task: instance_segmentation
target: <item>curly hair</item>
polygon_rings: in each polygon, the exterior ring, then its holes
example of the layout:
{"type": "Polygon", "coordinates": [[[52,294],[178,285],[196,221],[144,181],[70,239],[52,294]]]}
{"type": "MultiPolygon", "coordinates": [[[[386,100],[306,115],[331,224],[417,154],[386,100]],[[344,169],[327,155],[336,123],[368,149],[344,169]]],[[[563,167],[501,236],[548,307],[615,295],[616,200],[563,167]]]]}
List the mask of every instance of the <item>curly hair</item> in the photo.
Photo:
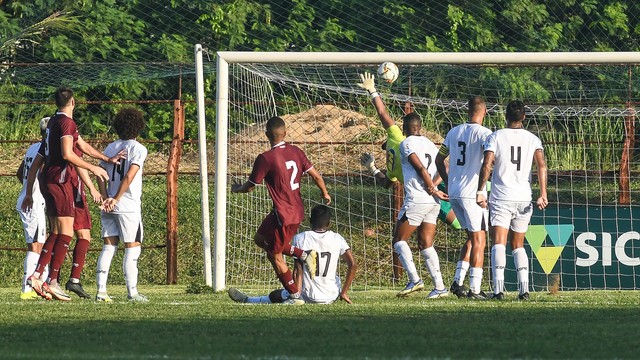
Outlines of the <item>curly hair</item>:
{"type": "Polygon", "coordinates": [[[143,114],[140,110],[133,108],[126,108],[119,111],[115,116],[113,124],[115,131],[121,139],[125,140],[134,139],[139,135],[145,127],[145,123],[143,114]]]}

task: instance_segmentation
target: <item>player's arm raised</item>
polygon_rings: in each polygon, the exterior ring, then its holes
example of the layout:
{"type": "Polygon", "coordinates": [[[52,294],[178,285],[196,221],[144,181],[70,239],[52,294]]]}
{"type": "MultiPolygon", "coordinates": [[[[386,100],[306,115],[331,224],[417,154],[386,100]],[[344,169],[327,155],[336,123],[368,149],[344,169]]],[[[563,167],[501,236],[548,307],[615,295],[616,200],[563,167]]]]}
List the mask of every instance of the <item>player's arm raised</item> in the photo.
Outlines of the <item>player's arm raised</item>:
{"type": "Polygon", "coordinates": [[[109,179],[108,175],[104,169],[98,166],[89,163],[85,161],[77,155],[75,153],[73,150],[73,138],[70,136],[64,136],[60,139],[61,145],[61,151],[63,159],[69,162],[74,166],[86,169],[90,171],[98,177],[102,177],[105,181],[109,179]]]}
{"type": "Polygon", "coordinates": [[[350,288],[355,276],[357,269],[357,265],[350,249],[348,249],[342,256],[343,262],[344,260],[347,266],[346,278],[342,284],[342,288],[339,297],[343,300],[349,304],[353,304],[347,293],[350,288]]]}
{"type": "Polygon", "coordinates": [[[416,153],[411,153],[408,158],[409,163],[413,166],[417,173],[422,179],[425,184],[425,188],[428,194],[442,200],[448,200],[448,195],[442,191],[438,190],[427,170],[423,165],[416,153]]]}
{"type": "Polygon", "coordinates": [[[386,129],[394,125],[395,122],[388,113],[379,93],[375,87],[375,79],[374,75],[368,72],[363,73],[365,74],[359,74],[362,82],[357,84],[360,87],[366,90],[371,97],[371,100],[377,112],[383,126],[386,129]]]}
{"type": "Polygon", "coordinates": [[[477,191],[476,196],[476,203],[483,208],[488,208],[487,200],[485,196],[483,191],[488,180],[492,169],[495,158],[495,155],[493,151],[485,151],[483,161],[479,175],[477,191]]]}
{"type": "Polygon", "coordinates": [[[77,147],[85,154],[99,160],[112,164],[119,164],[120,159],[126,158],[126,150],[122,150],[113,157],[109,157],[99,151],[89,144],[84,141],[80,135],[77,142],[77,147]]]}
{"type": "Polygon", "coordinates": [[[536,164],[538,175],[538,180],[540,188],[540,195],[536,202],[539,209],[544,209],[548,205],[547,190],[547,169],[546,162],[544,156],[543,150],[539,149],[534,153],[534,160],[536,164]]]}
{"type": "Polygon", "coordinates": [[[326,200],[326,205],[330,205],[331,203],[331,197],[329,194],[324,181],[321,175],[315,168],[310,168],[307,172],[312,178],[321,192],[322,197],[326,200]]]}

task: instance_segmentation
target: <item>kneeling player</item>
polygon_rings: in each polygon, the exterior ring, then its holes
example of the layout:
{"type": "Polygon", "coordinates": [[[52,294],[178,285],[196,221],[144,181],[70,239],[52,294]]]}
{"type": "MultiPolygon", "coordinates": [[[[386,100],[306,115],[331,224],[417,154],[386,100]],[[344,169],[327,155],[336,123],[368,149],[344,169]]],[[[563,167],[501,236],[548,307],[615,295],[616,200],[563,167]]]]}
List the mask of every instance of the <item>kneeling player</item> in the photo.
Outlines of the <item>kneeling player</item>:
{"type": "Polygon", "coordinates": [[[340,298],[350,304],[352,303],[347,293],[353,281],[357,267],[351,251],[345,239],[339,234],[329,230],[331,214],[330,208],[324,205],[318,205],[312,208],[310,222],[312,230],[297,234],[292,241],[292,245],[305,250],[315,249],[318,254],[315,275],[310,274],[308,267],[303,266],[302,261],[296,260],[294,271],[294,279],[298,288],[301,289],[301,300],[292,301],[287,290],[282,289],[273,291],[269,295],[250,297],[234,288],[230,288],[228,292],[230,297],[236,302],[257,303],[280,303],[295,304],[314,303],[329,304],[340,298]],[[347,266],[346,278],[343,285],[337,275],[338,257],[343,259],[347,266]]]}

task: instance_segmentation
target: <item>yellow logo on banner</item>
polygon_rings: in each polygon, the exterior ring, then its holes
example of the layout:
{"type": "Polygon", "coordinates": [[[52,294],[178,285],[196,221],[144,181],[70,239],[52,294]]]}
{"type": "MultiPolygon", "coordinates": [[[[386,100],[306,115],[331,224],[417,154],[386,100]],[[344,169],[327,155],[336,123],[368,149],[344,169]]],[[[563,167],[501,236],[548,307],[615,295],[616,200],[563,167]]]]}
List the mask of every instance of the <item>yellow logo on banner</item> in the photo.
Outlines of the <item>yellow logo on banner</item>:
{"type": "Polygon", "coordinates": [[[567,242],[574,230],[574,225],[570,224],[562,225],[531,225],[525,235],[526,239],[542,268],[546,274],[550,274],[557,262],[567,242]],[[542,246],[548,236],[554,246],[542,246]]]}

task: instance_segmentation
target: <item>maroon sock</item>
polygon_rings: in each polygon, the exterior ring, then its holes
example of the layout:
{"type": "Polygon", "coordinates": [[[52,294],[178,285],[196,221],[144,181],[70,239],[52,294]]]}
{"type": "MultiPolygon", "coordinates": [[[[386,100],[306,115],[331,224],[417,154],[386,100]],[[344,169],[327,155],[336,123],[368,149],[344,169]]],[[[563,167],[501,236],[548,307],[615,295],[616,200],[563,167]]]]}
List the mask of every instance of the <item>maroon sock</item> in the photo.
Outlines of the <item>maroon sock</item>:
{"type": "Polygon", "coordinates": [[[302,255],[304,252],[303,250],[297,247],[293,246],[289,244],[285,244],[283,247],[282,251],[283,255],[291,256],[295,256],[295,257],[300,259],[302,255]]]}
{"type": "Polygon", "coordinates": [[[61,267],[64,262],[65,257],[68,251],[69,245],[73,237],[66,235],[58,234],[53,253],[49,275],[49,279],[58,279],[59,273],[61,267]]]}
{"type": "Polygon", "coordinates": [[[56,239],[58,234],[51,233],[46,239],[41,252],[37,266],[35,271],[41,274],[43,273],[45,268],[51,262],[52,254],[56,239]]]}
{"type": "Polygon", "coordinates": [[[292,277],[292,274],[290,270],[286,270],[288,271],[284,273],[277,276],[284,287],[289,293],[294,294],[298,292],[298,289],[292,277]]]}
{"type": "Polygon", "coordinates": [[[90,241],[86,239],[77,239],[73,254],[72,268],[70,277],[76,279],[80,279],[81,274],[83,270],[85,263],[86,256],[90,245],[90,241]]]}

